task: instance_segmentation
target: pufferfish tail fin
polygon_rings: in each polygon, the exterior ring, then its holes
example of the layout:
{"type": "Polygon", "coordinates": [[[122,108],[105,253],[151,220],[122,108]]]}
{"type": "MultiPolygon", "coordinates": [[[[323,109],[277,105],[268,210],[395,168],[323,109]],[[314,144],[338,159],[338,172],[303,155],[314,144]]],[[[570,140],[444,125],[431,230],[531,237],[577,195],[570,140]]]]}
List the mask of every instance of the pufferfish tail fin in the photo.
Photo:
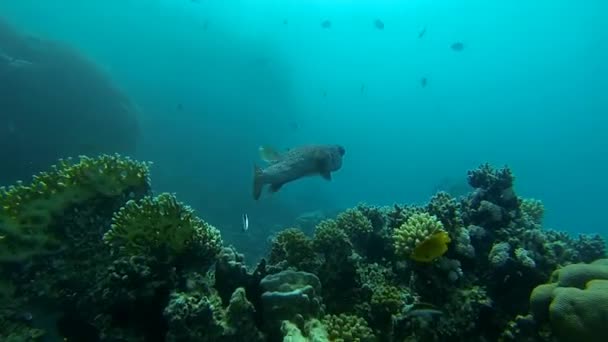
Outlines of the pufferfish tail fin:
{"type": "Polygon", "coordinates": [[[263,171],[261,168],[254,164],[254,169],[253,190],[253,196],[256,201],[260,198],[264,184],[263,179],[263,171]]]}

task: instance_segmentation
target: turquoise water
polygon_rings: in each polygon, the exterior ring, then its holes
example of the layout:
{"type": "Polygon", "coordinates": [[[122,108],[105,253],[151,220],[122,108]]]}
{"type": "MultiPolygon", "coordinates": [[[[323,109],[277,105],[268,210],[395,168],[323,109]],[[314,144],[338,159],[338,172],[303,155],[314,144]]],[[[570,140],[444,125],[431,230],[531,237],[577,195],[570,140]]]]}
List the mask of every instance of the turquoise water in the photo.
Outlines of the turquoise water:
{"type": "Polygon", "coordinates": [[[608,169],[606,132],[608,127],[608,3],[601,1],[295,1],[168,0],[46,1],[17,0],[0,2],[0,15],[16,27],[35,35],[69,43],[98,64],[141,110],[137,158],[154,161],[153,184],[156,190],[173,192],[200,211],[201,215],[224,229],[239,229],[241,213],[248,212],[253,226],[287,224],[305,211],[349,207],[361,201],[384,204],[426,201],[444,178],[464,183],[467,171],[486,161],[498,166],[509,164],[516,176],[517,194],[542,200],[546,207],[546,226],[565,231],[607,233],[604,216],[608,169]],[[251,197],[252,174],[258,146],[267,143],[281,149],[308,143],[339,143],[347,148],[343,167],[329,184],[320,178],[310,178],[285,186],[279,193],[255,203],[251,197]],[[449,46],[462,41],[465,49],[455,52],[449,46]],[[373,26],[376,19],[384,21],[383,31],[373,26]],[[323,29],[321,21],[331,20],[331,28],[323,29]],[[420,86],[421,77],[429,80],[426,87],[420,86]]]}

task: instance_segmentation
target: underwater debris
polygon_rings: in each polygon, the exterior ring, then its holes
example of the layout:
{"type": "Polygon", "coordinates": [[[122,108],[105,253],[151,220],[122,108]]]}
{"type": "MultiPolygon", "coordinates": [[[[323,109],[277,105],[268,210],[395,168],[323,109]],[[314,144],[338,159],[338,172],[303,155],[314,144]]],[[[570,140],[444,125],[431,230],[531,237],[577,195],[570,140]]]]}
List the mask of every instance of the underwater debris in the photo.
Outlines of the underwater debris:
{"type": "Polygon", "coordinates": [[[321,26],[322,28],[327,29],[331,28],[332,26],[332,24],[330,20],[324,20],[323,22],[322,20],[321,26]]]}

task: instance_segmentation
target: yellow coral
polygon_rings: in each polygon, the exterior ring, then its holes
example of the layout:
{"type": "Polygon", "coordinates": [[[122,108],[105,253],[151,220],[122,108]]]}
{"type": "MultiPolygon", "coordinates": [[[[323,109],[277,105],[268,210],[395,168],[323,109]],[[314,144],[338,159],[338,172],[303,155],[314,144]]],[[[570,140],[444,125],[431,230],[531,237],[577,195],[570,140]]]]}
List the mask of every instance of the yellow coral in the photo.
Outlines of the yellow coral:
{"type": "Polygon", "coordinates": [[[398,255],[406,256],[420,262],[431,262],[444,254],[447,250],[447,245],[451,241],[447,232],[443,229],[443,225],[436,216],[424,213],[414,213],[408,220],[395,230],[393,235],[395,250],[398,255]]]}

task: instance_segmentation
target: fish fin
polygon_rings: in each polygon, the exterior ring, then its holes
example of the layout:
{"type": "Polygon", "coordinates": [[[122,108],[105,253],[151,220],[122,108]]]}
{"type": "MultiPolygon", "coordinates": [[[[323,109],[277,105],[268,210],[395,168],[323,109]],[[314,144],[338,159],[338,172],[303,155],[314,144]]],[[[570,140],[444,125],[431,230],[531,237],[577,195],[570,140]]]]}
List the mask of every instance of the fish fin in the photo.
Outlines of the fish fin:
{"type": "Polygon", "coordinates": [[[269,190],[271,193],[275,193],[278,192],[283,185],[283,183],[273,183],[275,184],[271,184],[269,190]]]}
{"type": "Polygon", "coordinates": [[[256,165],[254,165],[254,169],[253,190],[253,196],[256,201],[260,198],[264,184],[263,181],[263,172],[261,168],[256,165]]]}
{"type": "Polygon", "coordinates": [[[327,175],[330,174],[330,173],[328,165],[328,159],[326,154],[322,152],[318,151],[315,154],[314,158],[316,159],[316,163],[317,169],[323,178],[330,180],[331,180],[331,175],[327,175]]]}
{"type": "Polygon", "coordinates": [[[275,163],[279,161],[282,157],[280,153],[276,151],[273,147],[265,145],[258,147],[258,151],[261,159],[265,161],[267,163],[275,163]]]}
{"type": "Polygon", "coordinates": [[[320,173],[321,177],[327,180],[327,181],[331,181],[332,179],[331,172],[327,171],[323,171],[321,172],[320,173]]]}

